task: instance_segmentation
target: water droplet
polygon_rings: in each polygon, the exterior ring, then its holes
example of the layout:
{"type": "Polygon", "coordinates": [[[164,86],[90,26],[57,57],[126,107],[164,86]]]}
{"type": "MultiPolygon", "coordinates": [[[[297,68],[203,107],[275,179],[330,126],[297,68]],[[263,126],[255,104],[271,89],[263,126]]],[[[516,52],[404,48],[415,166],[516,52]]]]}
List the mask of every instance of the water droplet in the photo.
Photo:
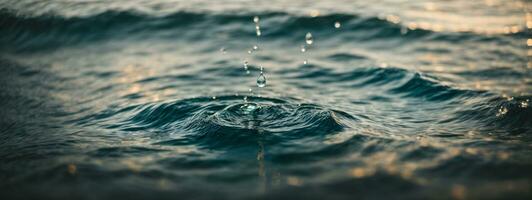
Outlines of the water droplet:
{"type": "Polygon", "coordinates": [[[248,50],[248,54],[251,54],[253,52],[250,50],[248,50]]]}
{"type": "Polygon", "coordinates": [[[253,92],[252,88],[249,88],[248,90],[250,93],[253,92]]]}
{"type": "Polygon", "coordinates": [[[220,47],[220,52],[223,52],[221,53],[226,54],[226,50],[223,46],[221,49],[220,47]]]}
{"type": "Polygon", "coordinates": [[[306,48],[303,44],[301,47],[301,52],[306,52],[306,48]]]}
{"type": "Polygon", "coordinates": [[[304,60],[303,63],[304,64],[306,65],[307,63],[308,65],[308,61],[306,60],[304,60]]]}
{"type": "Polygon", "coordinates": [[[254,50],[257,50],[258,48],[257,44],[256,46],[255,44],[253,47],[254,50]]]}
{"type": "Polygon", "coordinates": [[[248,61],[244,61],[244,69],[247,70],[248,70],[248,61]]]}
{"type": "Polygon", "coordinates": [[[247,102],[248,97],[246,96],[244,96],[243,100],[245,101],[243,102],[247,102]]]}
{"type": "Polygon", "coordinates": [[[260,74],[257,79],[257,86],[261,88],[266,86],[266,78],[263,73],[260,73],[260,74]]]}
{"type": "Polygon", "coordinates": [[[308,45],[311,45],[313,42],[313,37],[311,33],[309,32],[308,32],[305,37],[305,40],[308,45]]]}
{"type": "Polygon", "coordinates": [[[527,108],[529,104],[529,100],[527,99],[526,101],[522,101],[520,104],[520,107],[523,108],[527,108]]]}
{"type": "Polygon", "coordinates": [[[261,32],[259,28],[256,32],[257,37],[258,36],[261,36],[261,32]]]}
{"type": "Polygon", "coordinates": [[[216,100],[216,96],[213,96],[212,99],[215,100],[216,100]]]}
{"type": "Polygon", "coordinates": [[[337,21],[336,23],[335,21],[334,27],[338,29],[339,28],[341,27],[341,23],[337,21]]]}
{"type": "Polygon", "coordinates": [[[259,17],[258,16],[254,16],[253,21],[255,22],[253,23],[258,23],[259,21],[259,17]]]}
{"type": "Polygon", "coordinates": [[[250,74],[250,71],[248,70],[246,70],[246,74],[250,74]]]}

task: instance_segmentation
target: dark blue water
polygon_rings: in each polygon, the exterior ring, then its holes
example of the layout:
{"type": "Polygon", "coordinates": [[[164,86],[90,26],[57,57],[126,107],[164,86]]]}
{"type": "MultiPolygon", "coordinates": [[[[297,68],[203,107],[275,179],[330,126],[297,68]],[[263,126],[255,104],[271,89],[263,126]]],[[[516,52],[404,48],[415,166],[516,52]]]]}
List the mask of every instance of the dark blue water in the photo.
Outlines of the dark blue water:
{"type": "Polygon", "coordinates": [[[529,1],[391,1],[377,2],[336,0],[320,2],[294,1],[224,1],[220,2],[144,1],[0,1],[0,198],[5,199],[348,199],[529,199],[532,195],[532,74],[531,70],[532,22],[531,6],[529,1]],[[256,87],[261,65],[267,81],[265,88],[256,87]],[[261,37],[257,40],[254,16],[260,17],[261,37]],[[313,35],[313,43],[302,52],[307,32],[313,35]],[[244,68],[245,60],[249,63],[249,75],[244,68]]]}

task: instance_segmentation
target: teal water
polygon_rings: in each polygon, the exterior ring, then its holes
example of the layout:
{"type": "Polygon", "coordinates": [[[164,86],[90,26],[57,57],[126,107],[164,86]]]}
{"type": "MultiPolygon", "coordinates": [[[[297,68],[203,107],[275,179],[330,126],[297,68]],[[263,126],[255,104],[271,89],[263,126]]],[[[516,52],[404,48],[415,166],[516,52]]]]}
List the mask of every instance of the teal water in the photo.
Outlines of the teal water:
{"type": "Polygon", "coordinates": [[[0,1],[0,199],[344,199],[529,199],[532,195],[532,116],[531,45],[532,12],[529,1],[467,1],[342,1],[202,1],[0,1]],[[258,39],[254,16],[260,17],[260,36],[258,39]],[[307,32],[312,34],[311,45],[306,39],[307,32]]]}

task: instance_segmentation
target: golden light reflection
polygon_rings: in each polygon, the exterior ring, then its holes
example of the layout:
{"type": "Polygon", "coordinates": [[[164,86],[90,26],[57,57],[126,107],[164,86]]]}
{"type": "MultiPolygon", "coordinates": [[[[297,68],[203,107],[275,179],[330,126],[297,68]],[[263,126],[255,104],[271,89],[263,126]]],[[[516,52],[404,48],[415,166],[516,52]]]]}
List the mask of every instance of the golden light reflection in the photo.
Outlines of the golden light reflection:
{"type": "Polygon", "coordinates": [[[137,161],[131,160],[122,160],[121,163],[125,165],[129,170],[135,173],[137,173],[141,171],[142,169],[142,164],[138,163],[137,161]]]}
{"type": "Polygon", "coordinates": [[[357,167],[350,170],[350,175],[356,178],[360,178],[368,176],[372,176],[375,172],[376,171],[368,168],[357,167]]]}
{"type": "MultiPolygon", "coordinates": [[[[522,18],[517,15],[505,16],[505,17],[485,15],[478,15],[472,16],[463,10],[458,9],[454,12],[447,9],[444,11],[438,9],[434,2],[424,3],[424,9],[416,10],[408,10],[403,13],[401,17],[409,29],[416,29],[416,28],[438,32],[446,31],[459,32],[472,32],[489,35],[492,34],[513,34],[525,31],[526,27],[532,27],[532,16],[527,13],[527,19],[523,26],[522,18]],[[463,19],[469,19],[466,21],[463,19]]],[[[521,5],[509,5],[505,4],[505,9],[514,9],[521,5]]],[[[387,21],[399,22],[392,17],[387,21]]],[[[496,1],[491,1],[490,6],[496,1]]],[[[466,9],[474,9],[472,8],[463,8],[466,9]]]]}
{"type": "Polygon", "coordinates": [[[320,11],[318,10],[311,10],[309,13],[310,16],[312,17],[316,17],[320,16],[320,11]]]}
{"type": "Polygon", "coordinates": [[[170,184],[168,180],[164,179],[160,179],[157,184],[158,184],[159,188],[162,189],[168,189],[170,188],[170,184]]]}
{"type": "Polygon", "coordinates": [[[407,25],[410,30],[415,30],[419,27],[418,26],[416,23],[412,22],[409,22],[411,23],[407,23],[409,24],[407,25]]]}
{"type": "Polygon", "coordinates": [[[298,178],[293,176],[288,176],[286,180],[288,185],[295,186],[300,186],[304,183],[303,182],[302,180],[298,178]]]}
{"type": "Polygon", "coordinates": [[[525,16],[526,20],[526,25],[528,29],[532,29],[532,13],[526,13],[526,18],[525,16]]]}
{"type": "Polygon", "coordinates": [[[461,185],[453,185],[451,191],[451,196],[455,199],[459,199],[459,200],[467,198],[466,197],[466,190],[465,186],[461,185]]]}
{"type": "Polygon", "coordinates": [[[498,151],[497,156],[499,159],[504,160],[508,159],[510,156],[511,155],[507,152],[499,152],[498,151]]]}
{"type": "Polygon", "coordinates": [[[434,3],[430,2],[429,2],[427,3],[426,3],[424,7],[425,7],[425,10],[430,11],[435,11],[436,9],[436,7],[434,3]]]}
{"type": "Polygon", "coordinates": [[[392,23],[397,24],[401,21],[400,17],[395,15],[387,15],[386,20],[392,23]]]}
{"type": "Polygon", "coordinates": [[[257,153],[256,159],[258,164],[258,173],[259,177],[263,180],[261,182],[262,184],[261,189],[260,187],[262,193],[266,192],[267,188],[267,183],[265,166],[264,159],[264,147],[262,143],[263,142],[258,142],[259,150],[257,153]]]}
{"type": "Polygon", "coordinates": [[[74,164],[68,164],[67,167],[67,172],[72,175],[76,174],[77,172],[77,166],[74,164]]]}

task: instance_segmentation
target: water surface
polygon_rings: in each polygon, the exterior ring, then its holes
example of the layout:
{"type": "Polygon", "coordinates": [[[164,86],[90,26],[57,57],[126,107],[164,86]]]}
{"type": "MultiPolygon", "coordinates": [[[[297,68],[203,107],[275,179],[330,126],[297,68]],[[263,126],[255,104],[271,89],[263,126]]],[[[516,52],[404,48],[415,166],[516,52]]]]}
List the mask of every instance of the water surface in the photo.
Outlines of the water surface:
{"type": "Polygon", "coordinates": [[[529,1],[467,1],[385,1],[377,2],[336,0],[311,3],[307,1],[114,1],[8,1],[0,3],[0,195],[6,199],[111,199],[115,198],[150,199],[402,199],[524,199],[532,197],[532,122],[531,40],[532,17],[529,1]],[[266,87],[257,88],[261,65],[266,79],[266,87]],[[253,18],[259,16],[261,34],[258,41],[253,18]],[[312,33],[313,43],[306,46],[305,35],[312,33]],[[247,60],[249,74],[243,69],[247,60]]]}

